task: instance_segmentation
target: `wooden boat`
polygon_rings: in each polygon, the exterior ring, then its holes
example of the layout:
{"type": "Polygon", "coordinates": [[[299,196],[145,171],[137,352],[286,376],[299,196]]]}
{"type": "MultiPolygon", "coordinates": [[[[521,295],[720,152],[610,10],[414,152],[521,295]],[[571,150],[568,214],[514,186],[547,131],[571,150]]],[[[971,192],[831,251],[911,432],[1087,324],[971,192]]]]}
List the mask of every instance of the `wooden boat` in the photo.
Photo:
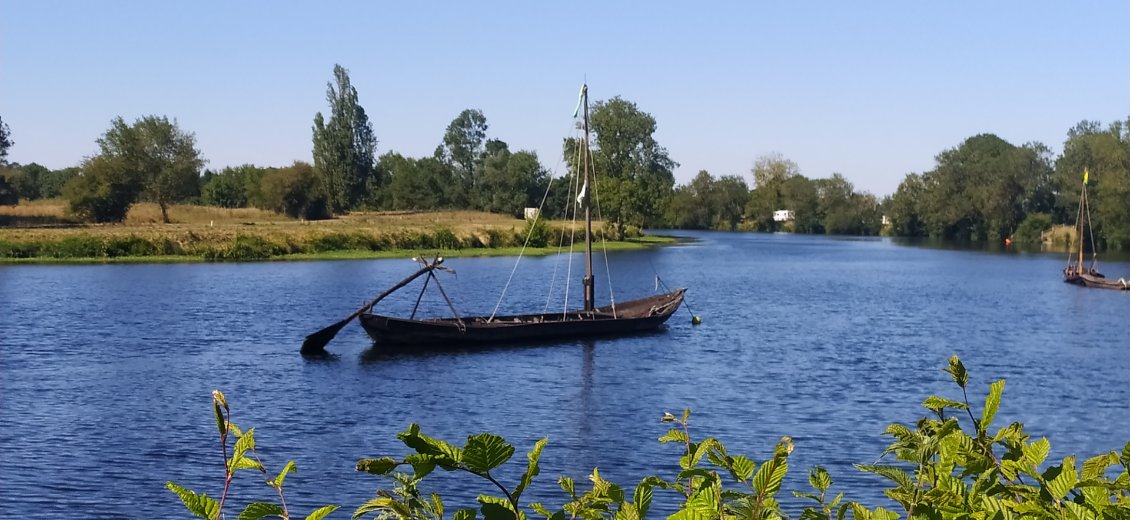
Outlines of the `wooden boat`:
{"type": "Polygon", "coordinates": [[[578,110],[583,105],[583,142],[578,163],[581,185],[576,200],[579,208],[583,208],[585,233],[585,273],[582,280],[584,297],[583,308],[550,313],[544,312],[503,316],[483,316],[461,317],[444,292],[434,271],[442,270],[443,259],[438,257],[430,262],[425,261],[420,270],[394,286],[345,319],[307,337],[302,348],[303,354],[321,354],[326,344],[343,326],[356,317],[376,344],[449,346],[551,340],[640,333],[660,329],[683,302],[685,289],[678,288],[670,292],[595,308],[592,260],[593,233],[588,188],[592,183],[592,162],[589,156],[588,90],[586,84],[581,90],[578,110]],[[454,317],[444,318],[416,319],[413,315],[405,319],[372,312],[373,307],[386,296],[425,274],[428,281],[434,281],[451,310],[454,317]]]}
{"type": "Polygon", "coordinates": [[[1130,290],[1130,280],[1123,278],[1116,280],[1107,278],[1097,270],[1097,251],[1091,226],[1089,220],[1089,208],[1087,194],[1087,187],[1089,174],[1085,169],[1079,207],[1077,216],[1075,233],[1078,239],[1073,241],[1069,248],[1067,264],[1063,270],[1064,282],[1084,287],[1118,290],[1130,290]],[[1092,257],[1090,265],[1084,268],[1085,232],[1090,238],[1092,257]],[[1077,255],[1075,250],[1076,244],[1078,248],[1077,255]]]}
{"type": "Polygon", "coordinates": [[[678,289],[672,292],[605,307],[561,313],[546,313],[490,317],[486,316],[421,320],[399,318],[369,313],[360,315],[360,324],[377,344],[430,344],[463,345],[563,339],[636,333],[657,329],[676,311],[683,299],[685,289],[678,289]]]}

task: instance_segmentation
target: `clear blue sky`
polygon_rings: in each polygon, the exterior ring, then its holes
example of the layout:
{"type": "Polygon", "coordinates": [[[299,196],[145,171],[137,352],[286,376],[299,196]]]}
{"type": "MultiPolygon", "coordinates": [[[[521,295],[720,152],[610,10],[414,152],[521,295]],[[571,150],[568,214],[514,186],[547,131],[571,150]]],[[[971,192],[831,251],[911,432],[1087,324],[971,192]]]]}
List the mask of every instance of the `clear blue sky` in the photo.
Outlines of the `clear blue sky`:
{"type": "Polygon", "coordinates": [[[412,157],[432,154],[449,122],[467,107],[483,110],[493,136],[517,149],[536,150],[543,164],[560,174],[560,141],[569,134],[577,88],[587,78],[593,99],[621,96],[657,118],[657,140],[680,165],[675,178],[683,184],[703,168],[715,175],[740,175],[751,183],[750,168],[759,156],[776,152],[797,163],[804,175],[814,179],[840,172],[860,190],[889,195],[907,173],[933,169],[935,155],[978,133],[994,133],[1016,145],[1038,140],[1060,153],[1067,130],[1083,119],[1109,122],[1130,116],[1130,2],[1123,0],[1068,1],[676,2],[451,2],[112,1],[0,0],[0,118],[10,126],[15,143],[8,160],[57,168],[74,165],[97,151],[95,142],[115,116],[166,115],[194,134],[210,169],[245,163],[275,167],[310,158],[313,114],[328,111],[324,93],[335,63],[345,66],[374,125],[381,153],[395,151],[412,157]]]}

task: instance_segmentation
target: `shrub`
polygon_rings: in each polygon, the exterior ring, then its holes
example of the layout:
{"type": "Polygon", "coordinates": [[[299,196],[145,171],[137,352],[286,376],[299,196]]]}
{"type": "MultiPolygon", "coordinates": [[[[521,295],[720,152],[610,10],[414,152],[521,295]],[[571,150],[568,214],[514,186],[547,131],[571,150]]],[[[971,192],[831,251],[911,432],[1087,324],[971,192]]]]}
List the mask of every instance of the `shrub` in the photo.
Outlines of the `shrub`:
{"type": "Polygon", "coordinates": [[[1020,224],[1013,235],[1012,239],[1018,243],[1036,244],[1041,242],[1043,234],[1052,228],[1052,218],[1049,214],[1043,213],[1032,213],[1020,224]]]}
{"type": "Polygon", "coordinates": [[[462,242],[450,229],[444,228],[434,230],[431,236],[434,246],[440,249],[458,249],[462,247],[462,242]]]}
{"type": "Polygon", "coordinates": [[[553,237],[547,224],[543,219],[527,219],[520,234],[522,242],[530,247],[541,248],[547,247],[553,237]]]}
{"type": "Polygon", "coordinates": [[[95,156],[85,162],[82,168],[82,174],[74,177],[64,186],[64,194],[68,202],[68,211],[73,215],[85,221],[98,222],[120,222],[125,219],[130,207],[137,199],[143,187],[143,183],[136,173],[122,159],[108,156],[95,156]]]}
{"type": "Polygon", "coordinates": [[[237,236],[233,243],[224,248],[206,250],[203,255],[205,259],[212,261],[237,261],[264,260],[276,255],[285,254],[287,249],[259,237],[251,236],[237,236]]]}
{"type": "Polygon", "coordinates": [[[104,246],[104,252],[106,257],[139,256],[148,256],[159,254],[159,248],[148,240],[135,236],[121,238],[111,238],[107,240],[104,246]]]}

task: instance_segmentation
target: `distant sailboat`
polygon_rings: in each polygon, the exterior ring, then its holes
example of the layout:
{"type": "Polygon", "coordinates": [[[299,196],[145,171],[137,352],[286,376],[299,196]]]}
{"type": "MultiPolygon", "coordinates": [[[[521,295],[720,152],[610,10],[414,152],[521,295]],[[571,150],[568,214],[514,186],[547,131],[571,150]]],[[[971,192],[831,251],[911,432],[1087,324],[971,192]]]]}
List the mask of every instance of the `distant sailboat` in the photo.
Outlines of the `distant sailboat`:
{"type": "Polygon", "coordinates": [[[1076,238],[1069,247],[1067,264],[1063,270],[1064,282],[1085,287],[1119,290],[1130,290],[1130,281],[1120,277],[1117,281],[1107,278],[1097,270],[1097,252],[1094,239],[1093,230],[1090,223],[1090,211],[1087,192],[1089,173],[1085,168],[1083,178],[1079,208],[1076,221],[1075,232],[1076,238]],[[1092,256],[1090,264],[1084,269],[1084,252],[1086,244],[1085,236],[1090,236],[1092,256]],[[1078,247],[1077,256],[1075,249],[1076,245],[1078,247]]]}

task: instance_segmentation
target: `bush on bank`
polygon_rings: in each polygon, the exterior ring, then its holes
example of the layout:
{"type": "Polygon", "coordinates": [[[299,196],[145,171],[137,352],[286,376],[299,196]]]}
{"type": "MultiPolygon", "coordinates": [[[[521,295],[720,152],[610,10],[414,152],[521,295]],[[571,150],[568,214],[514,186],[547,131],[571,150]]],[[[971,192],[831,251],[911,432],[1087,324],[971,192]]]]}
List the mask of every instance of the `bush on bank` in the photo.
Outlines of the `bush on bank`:
{"type": "MultiPolygon", "coordinates": [[[[945,369],[961,392],[957,400],[931,394],[922,404],[929,413],[911,425],[892,423],[884,433],[894,439],[875,463],[855,465],[859,470],[884,477],[890,482],[884,492],[897,507],[892,510],[848,500],[843,492],[831,495],[832,477],[818,466],[808,471],[809,489],[790,492],[808,504],[798,513],[801,520],[884,520],[902,517],[935,520],[1125,520],[1130,519],[1130,441],[1118,453],[1111,451],[1078,462],[1075,455],[1048,462],[1051,445],[1046,438],[1033,440],[1018,421],[991,431],[1005,385],[1004,379],[993,383],[978,413],[967,398],[968,373],[955,355],[945,369]]],[[[424,491],[425,480],[438,469],[459,474],[482,485],[477,507],[457,508],[449,517],[460,520],[525,520],[532,515],[552,520],[642,520],[648,516],[655,493],[671,495],[680,505],[671,520],[773,520],[789,518],[779,500],[794,445],[790,437],[781,438],[770,459],[758,462],[731,452],[717,439],[692,437],[687,410],[680,417],[666,413],[661,421],[674,426],[658,440],[673,446],[679,468],[673,475],[648,476],[629,489],[604,479],[595,468],[583,486],[568,476],[557,478],[563,495],[558,505],[521,502],[522,494],[540,473],[539,459],[548,439],[540,439],[526,455],[526,468],[516,482],[502,482],[492,473],[510,460],[516,450],[501,437],[488,433],[469,436],[462,447],[425,435],[415,423],[397,436],[413,453],[402,458],[385,457],[361,459],[356,470],[384,478],[388,486],[377,489],[375,497],[356,508],[352,518],[442,520],[448,509],[440,495],[424,491]]],[[[272,478],[255,452],[254,428],[243,432],[233,422],[224,394],[214,391],[213,410],[226,463],[219,500],[170,482],[166,485],[192,513],[201,518],[220,519],[236,472],[250,469],[269,476],[266,484],[279,494],[279,503],[247,503],[238,518],[290,517],[283,488],[286,475],[297,468],[291,460],[272,478]]],[[[305,518],[315,520],[333,513],[339,506],[331,505],[317,509],[305,518]]]]}
{"type": "MultiPolygon", "coordinates": [[[[488,229],[479,234],[460,235],[445,227],[428,230],[402,230],[380,233],[361,231],[340,231],[302,235],[259,233],[202,236],[192,231],[176,234],[109,236],[90,234],[80,234],[63,237],[16,240],[0,240],[0,258],[21,259],[89,259],[131,257],[180,256],[200,258],[210,261],[234,261],[263,260],[296,254],[315,254],[336,251],[447,250],[515,247],[523,245],[531,231],[528,224],[524,229],[488,229]]],[[[543,223],[533,227],[530,247],[555,247],[560,246],[562,234],[543,223]]]]}

